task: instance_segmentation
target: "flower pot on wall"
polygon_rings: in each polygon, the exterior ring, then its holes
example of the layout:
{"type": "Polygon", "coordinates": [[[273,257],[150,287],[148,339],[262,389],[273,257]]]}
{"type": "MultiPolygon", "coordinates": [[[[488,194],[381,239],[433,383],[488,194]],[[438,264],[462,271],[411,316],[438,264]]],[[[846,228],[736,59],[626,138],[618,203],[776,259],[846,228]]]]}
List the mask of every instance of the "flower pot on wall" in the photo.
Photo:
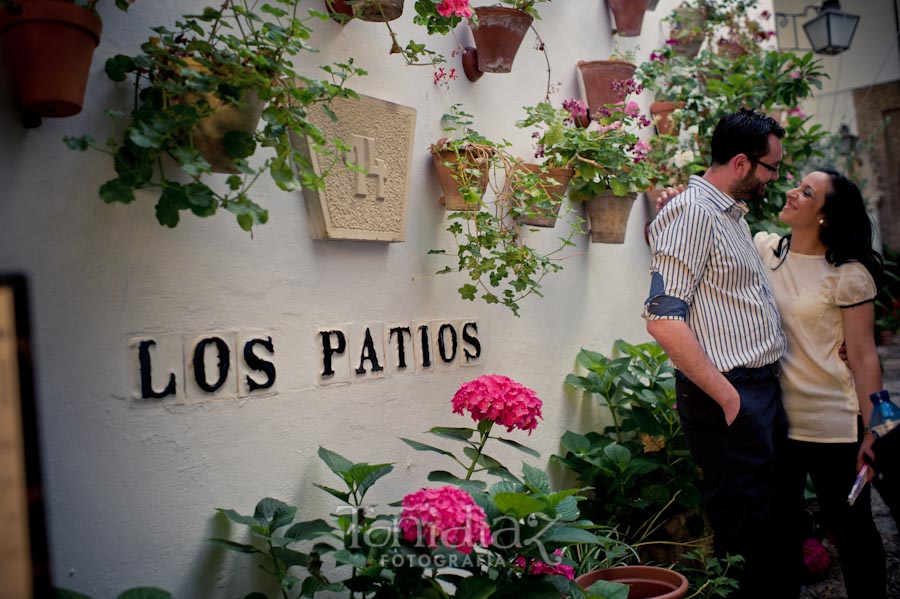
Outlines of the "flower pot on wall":
{"type": "Polygon", "coordinates": [[[733,40],[722,38],[717,41],[718,48],[717,53],[721,56],[728,58],[735,59],[748,54],[747,49],[742,46],[739,42],[733,40]]]}
{"type": "Polygon", "coordinates": [[[591,243],[612,243],[619,244],[624,243],[627,224],[637,193],[631,193],[625,196],[614,195],[610,190],[586,201],[586,209],[589,216],[591,243]]]}
{"type": "Polygon", "coordinates": [[[648,0],[607,0],[610,10],[612,11],[615,23],[615,32],[621,37],[632,37],[639,36],[641,32],[644,15],[648,6],[648,0]]]}
{"type": "Polygon", "coordinates": [[[669,37],[679,42],[671,47],[674,53],[687,57],[694,57],[698,54],[703,43],[706,20],[706,14],[700,9],[681,5],[672,10],[682,21],[676,24],[669,37]]]}
{"type": "Polygon", "coordinates": [[[353,11],[353,15],[360,20],[374,22],[385,22],[392,21],[398,18],[402,15],[404,4],[404,0],[357,0],[352,3],[353,11]]]}
{"type": "Polygon", "coordinates": [[[662,567],[652,566],[628,565],[596,570],[587,573],[576,578],[576,583],[585,590],[599,580],[605,580],[629,585],[628,599],[679,599],[685,596],[688,590],[688,581],[682,574],[662,567]]]}
{"type": "Polygon", "coordinates": [[[477,81],[483,73],[507,73],[511,71],[513,62],[522,41],[533,21],[533,17],[525,11],[505,7],[493,6],[474,8],[479,25],[475,27],[470,23],[475,44],[475,48],[467,47],[462,57],[464,72],[470,81],[477,81]]]}
{"type": "Polygon", "coordinates": [[[671,134],[673,127],[669,115],[675,110],[676,106],[674,102],[666,101],[656,101],[651,104],[649,109],[651,114],[655,119],[657,133],[661,135],[671,134]]]}
{"type": "Polygon", "coordinates": [[[3,50],[9,69],[19,105],[25,113],[47,117],[68,117],[81,111],[93,53],[99,42],[102,24],[99,18],[91,11],[67,2],[49,1],[32,1],[21,3],[22,13],[15,15],[8,13],[6,9],[0,9],[0,32],[3,50]]]}
{"type": "Polygon", "coordinates": [[[324,0],[325,2],[327,11],[331,19],[341,24],[346,24],[349,20],[353,18],[353,7],[345,0],[324,0]]]}
{"type": "Polygon", "coordinates": [[[569,181],[573,175],[573,169],[565,167],[545,167],[543,171],[541,165],[521,163],[516,168],[523,168],[533,173],[538,173],[542,180],[546,182],[541,184],[541,188],[548,194],[552,207],[548,208],[537,206],[533,207],[534,216],[522,217],[522,223],[531,226],[550,228],[554,227],[565,196],[569,181]]]}
{"type": "Polygon", "coordinates": [[[622,102],[626,94],[614,90],[612,85],[614,81],[628,80],[632,77],[636,69],[636,65],[624,61],[612,60],[598,60],[596,61],[579,61],[577,65],[580,75],[579,79],[582,95],[588,105],[588,115],[592,115],[600,108],[607,104],[622,102]]]}
{"type": "Polygon", "coordinates": [[[456,211],[476,211],[480,209],[480,204],[467,202],[459,190],[459,184],[454,174],[460,173],[462,169],[468,169],[477,168],[481,173],[476,183],[482,195],[483,195],[487,187],[489,170],[488,160],[478,165],[474,155],[462,152],[458,155],[452,150],[444,150],[438,151],[432,150],[432,158],[443,194],[439,199],[440,203],[444,205],[447,210],[456,211]],[[458,163],[460,159],[466,160],[463,164],[458,163]]]}

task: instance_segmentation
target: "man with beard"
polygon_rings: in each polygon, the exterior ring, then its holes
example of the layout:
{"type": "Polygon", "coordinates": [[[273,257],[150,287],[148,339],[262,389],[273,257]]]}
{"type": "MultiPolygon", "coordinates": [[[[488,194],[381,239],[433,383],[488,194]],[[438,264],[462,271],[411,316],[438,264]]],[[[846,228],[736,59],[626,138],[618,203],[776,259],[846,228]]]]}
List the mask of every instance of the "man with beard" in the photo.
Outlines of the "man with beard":
{"type": "Polygon", "coordinates": [[[652,251],[650,293],[643,310],[648,332],[658,341],[676,367],[677,407],[690,451],[701,467],[704,504],[714,532],[714,546],[717,556],[741,554],[745,561],[737,577],[740,587],[734,597],[771,597],[775,588],[770,581],[781,579],[778,568],[794,562],[778,552],[789,544],[779,543],[775,491],[776,458],[786,438],[787,422],[781,399],[777,364],[787,344],[767,277],[744,216],[748,210],[746,202],[762,201],[767,184],[778,177],[785,131],[773,118],[744,109],[719,120],[711,141],[712,164],[703,176],[691,176],[688,188],[665,205],[650,227],[649,238],[652,251]]]}

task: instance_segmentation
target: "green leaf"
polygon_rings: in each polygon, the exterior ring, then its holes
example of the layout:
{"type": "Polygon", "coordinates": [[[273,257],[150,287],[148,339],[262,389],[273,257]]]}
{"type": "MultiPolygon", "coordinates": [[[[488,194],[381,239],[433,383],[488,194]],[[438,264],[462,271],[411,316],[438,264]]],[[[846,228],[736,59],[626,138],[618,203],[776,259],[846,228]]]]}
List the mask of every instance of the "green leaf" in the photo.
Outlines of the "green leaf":
{"type": "Polygon", "coordinates": [[[63,140],[69,149],[80,151],[84,151],[95,145],[95,140],[89,135],[84,135],[80,137],[64,136],[63,140]]]}
{"type": "Polygon", "coordinates": [[[340,491],[320,484],[314,483],[314,487],[315,486],[319,488],[342,501],[346,503],[349,502],[350,495],[349,492],[344,491],[340,491]]]}
{"type": "Polygon", "coordinates": [[[461,479],[450,473],[445,471],[431,471],[428,476],[428,480],[434,482],[441,482],[453,484],[470,493],[483,492],[487,485],[483,481],[469,480],[461,479]]]}
{"type": "Polygon", "coordinates": [[[455,596],[456,599],[486,599],[492,595],[497,587],[496,583],[486,576],[473,575],[462,579],[457,586],[457,590],[455,596]]]}
{"type": "Polygon", "coordinates": [[[256,141],[253,135],[243,131],[233,130],[225,133],[223,137],[223,147],[226,153],[230,156],[237,159],[246,158],[253,155],[256,149],[256,141]]]}
{"type": "Polygon", "coordinates": [[[179,221],[179,203],[167,187],[160,196],[155,208],[156,218],[161,225],[171,228],[176,227],[179,221]]]}
{"type": "Polygon", "coordinates": [[[337,565],[350,565],[360,569],[365,567],[367,563],[366,554],[351,552],[345,549],[334,552],[334,558],[337,565]]]}
{"type": "Polygon", "coordinates": [[[516,441],[509,439],[499,437],[495,437],[497,441],[507,445],[515,448],[534,457],[539,458],[540,456],[539,452],[516,441]]]}
{"type": "Polygon", "coordinates": [[[255,553],[262,553],[260,550],[251,545],[238,543],[225,539],[212,538],[208,540],[214,544],[236,552],[252,554],[255,553]]]}
{"type": "Polygon", "coordinates": [[[534,513],[542,513],[547,507],[545,503],[533,497],[520,493],[501,493],[493,496],[493,502],[498,509],[504,514],[511,515],[517,518],[525,518],[534,513]]]}
{"type": "Polygon", "coordinates": [[[348,472],[354,463],[336,453],[326,449],[320,446],[318,450],[318,455],[323,462],[328,466],[331,471],[339,476],[343,479],[346,472],[348,472]]]}
{"type": "MultiPolygon", "coordinates": [[[[128,72],[135,69],[134,60],[129,56],[120,54],[109,58],[105,63],[105,71],[109,79],[116,82],[121,82],[126,80],[128,72]]],[[[117,6],[121,0],[117,0],[117,6]]]]}
{"type": "Polygon", "coordinates": [[[568,451],[577,454],[584,454],[589,452],[591,448],[591,442],[584,436],[571,431],[567,431],[561,438],[561,446],[568,451]]]}
{"type": "Polygon", "coordinates": [[[297,511],[297,507],[289,505],[276,499],[270,498],[264,498],[256,505],[254,517],[257,521],[265,522],[270,533],[274,533],[277,529],[290,523],[293,519],[297,511]]]}
{"type": "Polygon", "coordinates": [[[301,588],[301,597],[313,598],[316,593],[322,591],[330,591],[336,593],[346,590],[342,583],[327,583],[320,579],[312,576],[304,578],[301,588]]]}
{"type": "Polygon", "coordinates": [[[367,490],[378,480],[393,471],[393,466],[390,464],[381,464],[371,465],[363,463],[364,464],[355,464],[348,472],[349,477],[356,485],[360,497],[364,496],[367,490]]]}
{"type": "Polygon", "coordinates": [[[400,439],[414,449],[418,451],[430,451],[438,453],[447,456],[452,457],[455,455],[451,452],[440,448],[435,447],[412,440],[400,437],[400,439]]]}
{"type": "Polygon", "coordinates": [[[558,543],[571,544],[576,544],[580,543],[593,544],[600,542],[599,538],[589,531],[579,528],[564,526],[555,526],[542,533],[540,537],[540,541],[550,541],[558,543]]]}
{"type": "Polygon", "coordinates": [[[329,523],[322,519],[316,519],[316,520],[301,522],[295,524],[285,531],[284,536],[295,541],[312,540],[325,535],[331,534],[335,529],[329,523]]]}
{"type": "Polygon", "coordinates": [[[611,581],[599,580],[591,585],[587,592],[588,598],[597,597],[604,599],[628,599],[630,588],[628,585],[611,581]]]}
{"type": "Polygon", "coordinates": [[[465,284],[458,290],[462,299],[474,301],[477,293],[477,289],[474,285],[470,284],[465,284]]]}
{"type": "Polygon", "coordinates": [[[117,202],[125,204],[132,203],[135,199],[134,190],[131,186],[124,183],[119,177],[106,182],[99,189],[100,198],[107,204],[117,202]]]}
{"type": "Polygon", "coordinates": [[[92,599],[90,596],[79,593],[68,589],[60,588],[54,588],[54,599],[92,599]]]}
{"type": "Polygon", "coordinates": [[[476,431],[474,429],[461,427],[434,427],[427,432],[429,432],[438,436],[456,440],[464,441],[469,440],[476,431]]]}
{"type": "Polygon", "coordinates": [[[548,475],[542,470],[534,467],[526,463],[527,464],[523,464],[523,475],[526,483],[543,494],[549,493],[551,489],[548,475]]]}
{"type": "Polygon", "coordinates": [[[255,518],[250,516],[246,516],[239,514],[233,510],[229,509],[218,508],[217,511],[224,515],[233,522],[246,525],[247,526],[252,527],[261,525],[262,523],[255,518]]]}
{"type": "Polygon", "coordinates": [[[307,567],[310,562],[310,557],[308,554],[284,547],[273,547],[270,551],[273,556],[283,561],[286,567],[296,566],[307,567]]]}

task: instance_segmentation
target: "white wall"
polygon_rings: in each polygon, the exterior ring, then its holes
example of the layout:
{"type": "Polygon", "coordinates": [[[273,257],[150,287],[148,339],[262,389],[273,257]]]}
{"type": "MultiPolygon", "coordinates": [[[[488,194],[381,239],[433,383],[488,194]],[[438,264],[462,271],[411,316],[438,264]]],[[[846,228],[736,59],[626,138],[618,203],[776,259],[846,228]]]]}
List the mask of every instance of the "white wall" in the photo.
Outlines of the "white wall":
{"type": "MultiPolygon", "coordinates": [[[[853,133],[857,132],[855,112],[852,95],[853,89],[865,89],[871,86],[900,79],[900,55],[895,7],[896,0],[842,0],[841,7],[844,12],[859,15],[860,19],[850,49],[835,56],[820,56],[824,70],[831,76],[823,82],[823,89],[803,105],[805,114],[814,115],[813,122],[818,123],[830,131],[837,131],[841,124],[846,123],[853,133]]],[[[803,0],[776,0],[775,10],[786,13],[801,13],[810,2],[803,0]]],[[[798,17],[797,22],[799,45],[808,49],[809,43],[802,28],[802,24],[812,19],[815,13],[809,10],[804,17],[798,17]]],[[[793,40],[793,32],[779,29],[779,38],[783,46],[790,45],[793,40]]]]}
{"type": "MultiPolygon", "coordinates": [[[[301,193],[285,194],[265,180],[256,187],[271,220],[249,238],[227,213],[204,219],[186,215],[174,231],[156,224],[150,194],[130,206],[102,204],[96,188],[113,174],[111,160],[98,152],[76,153],[63,146],[62,136],[89,133],[102,140],[110,131],[104,108],[128,109],[128,87],[106,80],[102,64],[111,54],[137,52],[151,25],[168,23],[204,3],[137,1],[126,15],[101,2],[106,31],[94,59],[84,112],[72,118],[45,121],[39,129],[23,130],[9,92],[0,93],[0,232],[0,271],[23,271],[30,281],[40,426],[54,584],[108,598],[133,585],[160,585],[180,597],[235,597],[250,591],[255,565],[212,548],[205,539],[229,532],[213,511],[221,506],[249,514],[258,499],[268,495],[302,506],[303,518],[325,517],[332,503],[312,483],[339,485],[315,455],[319,444],[357,461],[396,462],[396,471],[372,496],[383,504],[426,484],[427,471],[443,463],[405,447],[398,436],[427,440],[421,432],[436,425],[466,426],[472,421],[450,414],[450,398],[461,383],[484,373],[503,373],[536,390],[544,402],[544,421],[532,436],[510,435],[542,451],[542,466],[567,428],[587,429],[580,399],[566,395],[562,384],[581,346],[608,353],[617,337],[636,342],[649,340],[639,313],[648,288],[649,250],[642,235],[647,210],[642,199],[635,204],[624,245],[591,244],[582,235],[560,272],[545,279],[544,297],[525,300],[520,319],[500,307],[462,301],[455,290],[464,282],[456,275],[433,276],[443,263],[426,252],[445,243],[446,220],[427,147],[441,135],[439,120],[452,101],[462,101],[484,135],[509,138],[524,157],[531,151],[530,133],[513,127],[523,105],[539,103],[544,93],[545,64],[529,33],[509,75],[486,74],[476,85],[464,80],[458,57],[448,59],[461,73],[449,95],[433,85],[429,67],[406,67],[398,56],[390,56],[387,29],[381,24],[317,22],[312,44],[322,52],[297,66],[313,76],[317,65],[352,57],[371,74],[351,85],[362,93],[414,107],[418,112],[406,242],[395,244],[311,241],[301,193]],[[182,333],[262,329],[275,335],[278,395],[167,408],[138,408],[130,399],[134,357],[126,342],[132,333],[182,333]],[[313,336],[317,328],[341,324],[461,318],[477,317],[486,353],[480,368],[388,378],[350,385],[317,388],[313,336]]],[[[559,0],[540,6],[544,20],[536,22],[551,58],[556,103],[577,95],[576,61],[609,58],[613,43],[606,3],[595,0],[559,0]]],[[[622,40],[622,49],[639,47],[639,62],[661,43],[658,21],[677,2],[666,0],[646,15],[642,37],[622,40]]],[[[412,0],[408,0],[404,16],[393,24],[401,39],[425,39],[424,29],[412,26],[412,0]]],[[[453,38],[431,38],[429,44],[450,54],[453,38]]],[[[496,451],[515,468],[523,456],[496,451]]],[[[457,37],[468,44],[470,31],[461,25],[457,37]]],[[[563,231],[558,229],[533,234],[548,239],[563,231]]],[[[310,0],[309,6],[322,10],[322,0],[310,0]]]]}

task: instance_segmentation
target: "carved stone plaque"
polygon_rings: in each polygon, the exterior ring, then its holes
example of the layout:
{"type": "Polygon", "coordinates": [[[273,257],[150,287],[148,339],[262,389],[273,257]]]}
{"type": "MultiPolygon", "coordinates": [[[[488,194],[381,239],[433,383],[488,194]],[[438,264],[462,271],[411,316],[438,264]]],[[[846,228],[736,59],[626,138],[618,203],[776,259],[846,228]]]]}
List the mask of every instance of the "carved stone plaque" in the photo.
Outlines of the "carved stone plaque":
{"type": "Polygon", "coordinates": [[[327,172],[324,190],[303,190],[314,239],[344,239],[394,242],[404,241],[407,212],[407,199],[416,117],[416,109],[361,95],[359,100],[338,98],[332,101],[331,108],[338,118],[335,122],[319,107],[312,107],[309,119],[322,130],[328,139],[342,139],[350,149],[337,158],[316,153],[309,138],[293,137],[292,143],[310,159],[314,170],[320,176],[327,172]]]}

